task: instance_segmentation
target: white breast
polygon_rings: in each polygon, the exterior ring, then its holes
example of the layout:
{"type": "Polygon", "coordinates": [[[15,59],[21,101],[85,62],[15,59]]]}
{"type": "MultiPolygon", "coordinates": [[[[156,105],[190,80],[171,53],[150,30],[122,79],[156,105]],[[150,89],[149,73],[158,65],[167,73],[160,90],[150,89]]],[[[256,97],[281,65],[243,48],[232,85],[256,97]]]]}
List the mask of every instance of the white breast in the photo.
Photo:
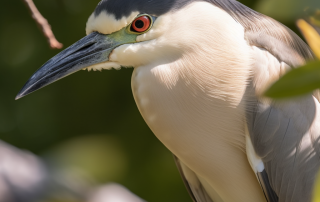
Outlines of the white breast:
{"type": "MultiPolygon", "coordinates": [[[[207,181],[211,188],[205,187],[208,193],[212,187],[225,202],[244,201],[260,202],[265,200],[259,184],[248,162],[245,150],[245,135],[244,131],[245,119],[245,101],[244,96],[252,65],[251,50],[244,39],[244,28],[222,10],[209,4],[202,2],[190,5],[184,13],[198,13],[190,16],[179,16],[179,12],[172,14],[174,19],[179,19],[176,30],[188,24],[200,25],[191,29],[186,27],[179,30],[191,30],[185,35],[175,35],[174,30],[168,34],[165,40],[163,35],[158,40],[162,42],[162,51],[166,46],[167,39],[169,46],[182,47],[181,54],[173,61],[160,60],[135,68],[132,78],[132,89],[138,107],[147,124],[163,144],[172,152],[187,166],[199,176],[207,181]],[[210,23],[206,23],[206,26],[199,24],[203,19],[210,19],[210,23]]],[[[152,51],[152,54],[164,55],[152,51]]]]}
{"type": "MultiPolygon", "coordinates": [[[[242,198],[240,201],[262,201],[264,200],[260,187],[248,162],[245,150],[244,121],[244,107],[240,96],[232,96],[222,99],[219,95],[215,96],[213,92],[224,94],[220,89],[214,90],[204,84],[200,87],[198,83],[197,74],[190,78],[188,74],[183,75],[179,74],[174,65],[164,65],[155,67],[140,67],[135,69],[132,78],[132,87],[134,96],[139,109],[146,122],[154,133],[165,146],[177,156],[191,169],[198,175],[207,180],[213,189],[227,202],[242,198]]],[[[244,93],[244,83],[243,86],[238,86],[237,91],[244,93]]],[[[213,77],[209,80],[215,80],[218,78],[213,77]]]]}
{"type": "Polygon", "coordinates": [[[261,190],[253,172],[248,162],[245,152],[244,119],[244,110],[241,102],[236,106],[230,101],[213,97],[208,94],[205,89],[201,89],[195,86],[191,81],[180,78],[177,80],[174,86],[169,86],[160,79],[159,71],[170,71],[169,66],[147,67],[136,68],[133,74],[132,81],[132,87],[134,96],[139,109],[146,122],[154,133],[165,146],[177,156],[191,169],[196,173],[209,181],[212,187],[227,201],[234,201],[241,196],[252,198],[239,201],[262,201],[255,199],[260,198],[261,190]],[[253,190],[256,194],[256,198],[243,193],[252,193],[253,190]]]}

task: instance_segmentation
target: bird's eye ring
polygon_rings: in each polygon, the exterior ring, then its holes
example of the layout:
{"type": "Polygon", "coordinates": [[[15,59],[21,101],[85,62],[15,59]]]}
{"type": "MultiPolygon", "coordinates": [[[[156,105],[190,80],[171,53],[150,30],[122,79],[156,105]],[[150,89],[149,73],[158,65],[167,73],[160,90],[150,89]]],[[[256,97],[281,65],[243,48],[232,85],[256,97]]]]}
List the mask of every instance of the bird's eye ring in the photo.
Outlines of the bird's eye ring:
{"type": "Polygon", "coordinates": [[[138,33],[140,34],[145,32],[149,30],[152,24],[152,20],[149,16],[145,15],[143,15],[138,17],[131,23],[130,30],[131,32],[138,33]]]}

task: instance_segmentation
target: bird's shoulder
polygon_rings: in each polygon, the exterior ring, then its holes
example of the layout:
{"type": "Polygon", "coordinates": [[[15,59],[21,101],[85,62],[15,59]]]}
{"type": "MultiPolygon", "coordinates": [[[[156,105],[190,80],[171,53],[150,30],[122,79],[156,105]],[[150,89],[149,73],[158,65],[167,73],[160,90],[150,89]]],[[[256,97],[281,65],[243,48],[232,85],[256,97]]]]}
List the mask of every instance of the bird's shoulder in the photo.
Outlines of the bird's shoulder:
{"type": "MultiPolygon", "coordinates": [[[[254,62],[252,70],[252,78],[257,95],[261,95],[268,86],[280,78],[285,73],[289,71],[290,69],[300,67],[308,61],[314,58],[313,54],[310,48],[299,36],[286,26],[275,20],[269,17],[251,9],[237,1],[217,1],[217,6],[224,10],[240,24],[241,24],[244,30],[244,38],[252,50],[252,57],[254,62]]],[[[320,101],[320,94],[318,91],[313,94],[320,101]]]]}
{"type": "MultiPolygon", "coordinates": [[[[260,95],[273,83],[290,70],[304,65],[308,61],[313,60],[314,56],[309,46],[293,31],[281,23],[269,17],[249,8],[237,1],[226,1],[223,3],[216,4],[230,14],[233,18],[243,26],[245,39],[252,48],[254,62],[253,69],[253,76],[252,80],[255,85],[256,94],[260,95]]],[[[320,91],[316,90],[312,95],[320,102],[320,91]]]]}
{"type": "Polygon", "coordinates": [[[284,62],[290,66],[294,67],[303,64],[305,61],[313,58],[312,52],[307,44],[295,33],[290,29],[284,25],[268,16],[262,14],[247,7],[239,2],[235,1],[227,1],[218,5],[227,12],[238,22],[244,27],[245,33],[245,38],[250,45],[265,49],[275,56],[279,61],[284,62]]]}

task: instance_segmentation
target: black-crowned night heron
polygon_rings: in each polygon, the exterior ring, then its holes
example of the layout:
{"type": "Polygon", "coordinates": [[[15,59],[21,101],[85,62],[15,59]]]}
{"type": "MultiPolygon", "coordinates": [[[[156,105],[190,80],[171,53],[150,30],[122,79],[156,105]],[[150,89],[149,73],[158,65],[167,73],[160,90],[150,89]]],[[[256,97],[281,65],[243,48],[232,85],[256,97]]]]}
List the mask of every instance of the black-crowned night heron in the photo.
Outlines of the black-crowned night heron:
{"type": "Polygon", "coordinates": [[[132,78],[132,91],[138,107],[147,124],[158,138],[176,157],[178,167],[194,201],[201,202],[255,202],[270,201],[293,202],[310,201],[313,184],[320,162],[319,94],[315,93],[291,101],[279,102],[271,101],[260,96],[265,89],[287,71],[302,64],[313,57],[309,48],[297,35],[283,25],[272,19],[256,12],[234,0],[102,0],[89,18],[86,30],[87,36],[48,61],[30,78],[16,98],[20,98],[79,70],[83,69],[96,70],[126,67],[134,67],[132,78]]]}

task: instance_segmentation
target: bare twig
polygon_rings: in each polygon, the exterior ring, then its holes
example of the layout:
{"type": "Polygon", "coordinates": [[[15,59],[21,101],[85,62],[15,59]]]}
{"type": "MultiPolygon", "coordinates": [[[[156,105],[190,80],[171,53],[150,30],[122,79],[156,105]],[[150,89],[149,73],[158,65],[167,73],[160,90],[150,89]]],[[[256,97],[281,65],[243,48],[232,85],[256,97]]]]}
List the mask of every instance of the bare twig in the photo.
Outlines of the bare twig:
{"type": "Polygon", "coordinates": [[[61,49],[63,46],[64,45],[59,42],[58,42],[54,35],[48,22],[41,14],[38,10],[33,1],[34,0],[24,0],[25,4],[26,3],[30,10],[34,19],[42,29],[42,30],[44,34],[47,38],[51,48],[56,49],[61,49]]]}

